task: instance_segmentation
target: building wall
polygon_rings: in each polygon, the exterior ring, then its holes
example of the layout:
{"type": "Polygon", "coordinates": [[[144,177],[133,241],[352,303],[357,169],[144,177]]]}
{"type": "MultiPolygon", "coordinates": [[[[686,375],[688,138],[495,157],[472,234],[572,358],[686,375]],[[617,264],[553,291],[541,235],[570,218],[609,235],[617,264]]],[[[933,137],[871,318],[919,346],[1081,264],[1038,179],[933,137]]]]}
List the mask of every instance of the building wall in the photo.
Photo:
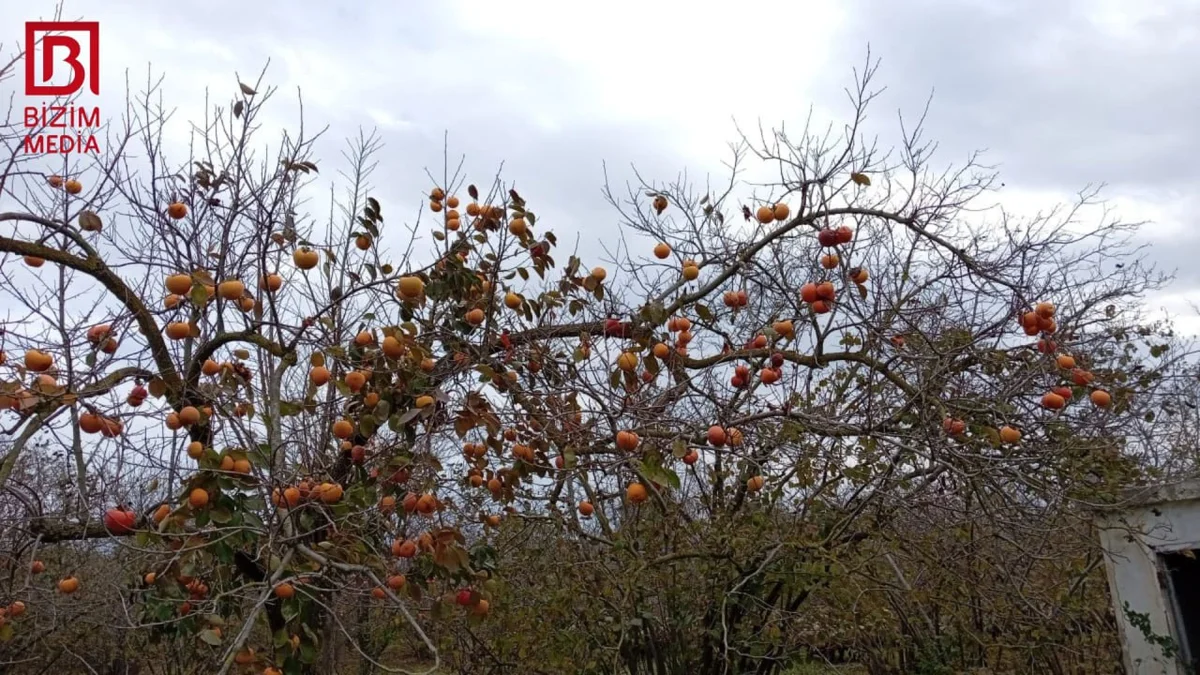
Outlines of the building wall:
{"type": "Polygon", "coordinates": [[[1106,554],[1106,565],[1108,580],[1125,654],[1125,670],[1131,675],[1184,675],[1176,660],[1166,658],[1161,647],[1148,641],[1142,630],[1134,626],[1126,614],[1125,602],[1132,611],[1148,615],[1153,634],[1174,637],[1173,619],[1166,591],[1160,580],[1156,554],[1200,547],[1200,499],[1190,499],[1186,501],[1151,504],[1131,509],[1119,518],[1111,519],[1101,528],[1100,539],[1106,554]]]}

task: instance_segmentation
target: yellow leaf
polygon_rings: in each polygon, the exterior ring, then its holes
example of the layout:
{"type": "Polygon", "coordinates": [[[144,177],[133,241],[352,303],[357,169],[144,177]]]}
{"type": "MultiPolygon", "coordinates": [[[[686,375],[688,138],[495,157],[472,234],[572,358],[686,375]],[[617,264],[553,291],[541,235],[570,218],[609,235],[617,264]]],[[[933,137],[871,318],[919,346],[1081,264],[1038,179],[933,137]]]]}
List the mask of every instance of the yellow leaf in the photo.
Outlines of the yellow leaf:
{"type": "Polygon", "coordinates": [[[856,172],[851,174],[851,180],[856,184],[862,186],[870,186],[871,184],[870,178],[865,174],[856,172]]]}

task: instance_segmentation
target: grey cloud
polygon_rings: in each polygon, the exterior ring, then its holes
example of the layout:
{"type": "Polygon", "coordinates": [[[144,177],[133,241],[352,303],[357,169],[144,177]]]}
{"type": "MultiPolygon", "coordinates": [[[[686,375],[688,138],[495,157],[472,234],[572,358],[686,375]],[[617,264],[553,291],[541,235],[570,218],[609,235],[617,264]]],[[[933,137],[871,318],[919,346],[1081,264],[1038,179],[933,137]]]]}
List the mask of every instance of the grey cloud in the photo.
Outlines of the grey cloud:
{"type": "Polygon", "coordinates": [[[1200,42],[1195,39],[1200,22],[1200,5],[1186,0],[1152,3],[1154,11],[1122,5],[1122,11],[1138,13],[1136,21],[1115,28],[1097,17],[1110,4],[1083,0],[1047,3],[1027,0],[1000,3],[954,0],[924,0],[911,3],[870,2],[856,5],[841,44],[841,63],[859,63],[866,43],[882,59],[881,80],[890,86],[896,102],[908,111],[918,111],[931,91],[935,91],[931,127],[948,151],[960,153],[985,146],[1010,175],[1040,187],[1073,191],[1086,182],[1156,188],[1190,182],[1194,162],[1182,161],[1200,152],[1200,129],[1193,121],[1200,106],[1200,70],[1189,66],[1200,58],[1200,42]]]}
{"type": "MultiPolygon", "coordinates": [[[[1200,269],[1194,263],[1200,244],[1192,226],[1195,200],[1189,195],[1200,171],[1194,159],[1200,151],[1200,127],[1194,122],[1200,107],[1200,70],[1192,66],[1200,59],[1200,4],[1186,0],[1164,0],[1140,5],[1089,0],[985,2],[978,0],[922,0],[915,2],[862,2],[850,4],[849,21],[832,64],[860,65],[867,43],[882,62],[878,82],[890,88],[874,111],[876,122],[901,108],[912,119],[934,92],[926,137],[940,142],[939,161],[961,161],[971,150],[987,150],[984,161],[997,164],[1008,186],[1061,193],[1065,200],[1086,184],[1108,184],[1104,196],[1129,198],[1134,205],[1118,214],[1129,222],[1147,219],[1146,212],[1164,211],[1169,219],[1144,231],[1140,240],[1150,244],[1149,256],[1165,271],[1178,271],[1176,292],[1200,286],[1200,269]],[[1170,238],[1159,236],[1169,228],[1170,238]]],[[[846,83],[845,70],[832,72],[817,97],[825,100],[846,83]]]]}

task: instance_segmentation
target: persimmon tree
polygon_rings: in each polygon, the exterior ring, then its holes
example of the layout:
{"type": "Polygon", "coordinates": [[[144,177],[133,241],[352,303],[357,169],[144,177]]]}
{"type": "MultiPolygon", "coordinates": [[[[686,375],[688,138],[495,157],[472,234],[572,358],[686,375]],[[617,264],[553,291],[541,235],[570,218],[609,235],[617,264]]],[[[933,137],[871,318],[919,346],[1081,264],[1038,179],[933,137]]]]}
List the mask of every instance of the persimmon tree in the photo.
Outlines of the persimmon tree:
{"type": "Polygon", "coordinates": [[[396,639],[422,648],[424,663],[472,672],[780,672],[798,644],[797,623],[866,546],[899,546],[894,529],[935,504],[956,527],[992,527],[1017,540],[1048,524],[1069,535],[1124,482],[1142,475],[1125,431],[1157,405],[1184,356],[1159,332],[1139,328],[1138,298],[1158,287],[1126,242],[1135,226],[1108,219],[1085,223],[1091,193],[1071,210],[1020,219],[1000,209],[981,210],[997,179],[977,162],[938,172],[916,129],[892,155],[864,142],[865,111],[873,96],[870,68],[851,91],[852,122],[833,132],[774,133],[735,145],[732,177],[721,190],[683,182],[634,184],[623,197],[606,192],[628,235],[602,261],[562,251],[534,196],[497,179],[476,184],[450,166],[422,187],[422,215],[404,229],[371,189],[375,137],[351,143],[345,189],[319,222],[306,198],[325,165],[312,153],[317,134],[285,133],[268,156],[259,138],[262,110],[274,93],[261,82],[243,83],[193,131],[190,156],[174,164],[162,151],[167,116],[149,93],[132,103],[101,157],[54,166],[20,155],[16,128],[6,126],[0,241],[5,317],[0,378],[3,431],[10,437],[0,468],[6,528],[5,653],[31,652],[68,626],[71,606],[88,601],[122,607],[113,620],[176,654],[161,672],[333,672],[340,654],[385,672],[419,671],[384,662],[383,648],[396,639]],[[46,491],[28,489],[58,452],[72,480],[46,491]],[[79,566],[84,553],[118,563],[119,573],[96,579],[79,566]],[[747,183],[739,173],[748,162],[771,170],[770,182],[747,183]],[[546,622],[534,637],[512,628],[546,622]]]}

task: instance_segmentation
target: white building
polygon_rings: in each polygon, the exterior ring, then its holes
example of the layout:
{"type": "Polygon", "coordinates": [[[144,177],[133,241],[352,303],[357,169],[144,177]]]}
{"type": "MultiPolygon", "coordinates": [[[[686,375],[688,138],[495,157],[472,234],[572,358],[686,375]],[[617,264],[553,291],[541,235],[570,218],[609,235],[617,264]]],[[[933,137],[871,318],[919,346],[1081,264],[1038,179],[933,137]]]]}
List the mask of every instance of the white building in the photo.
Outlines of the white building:
{"type": "Polygon", "coordinates": [[[1126,493],[1126,509],[1118,515],[1108,517],[1101,525],[1100,537],[1105,553],[1107,575],[1123,648],[1126,672],[1132,675],[1187,675],[1186,663],[1200,663],[1200,480],[1159,486],[1135,488],[1126,493]]]}

